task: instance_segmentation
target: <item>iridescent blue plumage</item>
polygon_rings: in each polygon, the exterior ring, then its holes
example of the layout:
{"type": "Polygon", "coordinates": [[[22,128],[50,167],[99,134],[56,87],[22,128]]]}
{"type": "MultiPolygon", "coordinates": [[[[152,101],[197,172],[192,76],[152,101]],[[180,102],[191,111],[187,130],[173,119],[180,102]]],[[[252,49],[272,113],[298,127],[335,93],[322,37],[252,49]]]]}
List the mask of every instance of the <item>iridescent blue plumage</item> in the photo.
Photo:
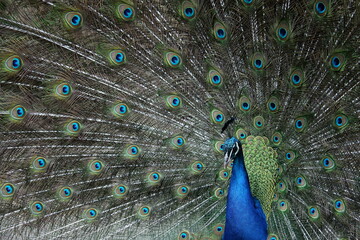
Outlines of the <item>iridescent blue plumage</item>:
{"type": "Polygon", "coordinates": [[[268,235],[266,218],[261,206],[259,200],[252,196],[248,174],[245,165],[243,152],[240,141],[233,137],[225,141],[225,164],[229,163],[229,159],[234,159],[234,163],[232,169],[232,175],[228,192],[225,230],[223,240],[230,240],[234,239],[241,240],[262,240],[266,239],[268,235]]]}

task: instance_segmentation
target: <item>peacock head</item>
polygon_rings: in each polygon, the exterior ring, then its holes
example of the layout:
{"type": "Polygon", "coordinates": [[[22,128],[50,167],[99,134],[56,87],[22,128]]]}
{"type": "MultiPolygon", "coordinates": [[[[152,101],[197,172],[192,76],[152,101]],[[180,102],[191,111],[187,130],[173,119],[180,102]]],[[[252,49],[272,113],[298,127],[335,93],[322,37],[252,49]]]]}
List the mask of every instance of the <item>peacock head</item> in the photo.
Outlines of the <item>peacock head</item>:
{"type": "Polygon", "coordinates": [[[224,161],[224,168],[226,168],[230,161],[234,159],[235,159],[236,155],[240,154],[242,153],[242,149],[241,142],[237,139],[233,137],[228,139],[227,139],[224,144],[224,154],[225,152],[224,161]]]}

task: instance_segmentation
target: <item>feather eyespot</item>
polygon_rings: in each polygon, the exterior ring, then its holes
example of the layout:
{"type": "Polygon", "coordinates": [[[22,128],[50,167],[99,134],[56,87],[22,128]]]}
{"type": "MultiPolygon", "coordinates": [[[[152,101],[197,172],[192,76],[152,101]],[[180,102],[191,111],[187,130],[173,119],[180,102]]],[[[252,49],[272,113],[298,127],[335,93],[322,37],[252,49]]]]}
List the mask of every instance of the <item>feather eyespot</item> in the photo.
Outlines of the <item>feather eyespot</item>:
{"type": "Polygon", "coordinates": [[[121,102],[116,104],[115,104],[112,109],[112,112],[114,116],[119,117],[124,117],[129,114],[130,110],[127,104],[121,102]]]}
{"type": "Polygon", "coordinates": [[[272,139],[271,137],[273,144],[277,146],[281,144],[282,140],[282,136],[279,132],[275,132],[272,136],[272,139]]]}
{"type": "Polygon", "coordinates": [[[175,95],[171,95],[166,97],[166,106],[167,106],[172,109],[177,109],[181,107],[182,107],[182,100],[179,96],[175,95]]]}
{"type": "Polygon", "coordinates": [[[186,140],[181,136],[176,136],[172,138],[171,141],[171,146],[176,149],[178,149],[184,147],[186,143],[186,140]]]}
{"type": "Polygon", "coordinates": [[[222,23],[218,22],[217,21],[214,25],[213,30],[215,39],[219,41],[223,41],[227,39],[227,32],[224,25],[222,23]]]}
{"type": "Polygon", "coordinates": [[[151,208],[148,206],[141,206],[138,211],[138,216],[141,218],[146,218],[150,215],[151,211],[151,208]]]}
{"type": "Polygon", "coordinates": [[[346,63],[346,58],[344,54],[342,53],[334,53],[334,54],[330,56],[329,65],[330,65],[330,69],[334,71],[341,71],[343,70],[346,63]]]}
{"type": "Polygon", "coordinates": [[[235,133],[237,139],[242,140],[246,139],[247,135],[247,133],[243,128],[239,128],[238,130],[237,128],[236,135],[235,133]]]}
{"type": "Polygon", "coordinates": [[[284,192],[287,188],[286,183],[284,181],[280,181],[278,184],[278,188],[279,192],[284,192]]]}
{"type": "Polygon", "coordinates": [[[222,236],[224,232],[225,226],[224,224],[216,224],[213,228],[213,233],[217,236],[222,236]]]}
{"type": "Polygon", "coordinates": [[[346,209],[346,207],[344,201],[340,199],[338,199],[334,201],[334,208],[337,213],[344,213],[346,209]]]}
{"type": "Polygon", "coordinates": [[[83,22],[83,18],[81,14],[78,12],[69,12],[65,14],[65,20],[66,26],[67,26],[73,29],[76,29],[81,27],[83,22]]]}
{"type": "Polygon", "coordinates": [[[279,108],[280,102],[278,98],[274,96],[273,96],[271,97],[270,97],[267,103],[268,108],[271,113],[275,113],[279,111],[279,108]]]}
{"type": "Polygon", "coordinates": [[[310,207],[308,210],[309,217],[314,220],[318,219],[320,216],[320,215],[319,211],[317,207],[310,207]]]}
{"type": "Polygon", "coordinates": [[[115,185],[117,186],[113,187],[113,193],[114,197],[121,198],[127,195],[128,191],[128,187],[124,185],[115,185]]]}
{"type": "Polygon", "coordinates": [[[32,168],[36,171],[42,171],[46,169],[48,165],[48,161],[44,158],[42,157],[37,157],[33,159],[32,164],[32,168]]]}
{"type": "Polygon", "coordinates": [[[253,121],[253,124],[256,129],[263,129],[264,125],[265,125],[265,121],[263,117],[261,116],[256,116],[253,121]]]}
{"type": "Polygon", "coordinates": [[[120,4],[118,7],[117,12],[117,16],[122,20],[126,21],[130,21],[134,19],[135,17],[135,11],[133,7],[127,4],[120,4]]]}
{"type": "Polygon", "coordinates": [[[45,207],[43,203],[39,201],[36,201],[30,204],[30,208],[31,212],[35,215],[41,215],[39,214],[43,213],[45,207]]]}
{"type": "Polygon", "coordinates": [[[188,186],[184,185],[182,185],[178,187],[176,191],[176,194],[178,198],[182,198],[186,197],[189,193],[190,190],[188,186]]]}
{"type": "Polygon", "coordinates": [[[326,16],[329,10],[329,4],[328,0],[325,0],[321,1],[316,1],[314,4],[314,9],[316,14],[321,17],[326,16]]]}
{"type": "Polygon", "coordinates": [[[293,161],[295,159],[296,155],[294,151],[289,150],[289,152],[288,150],[285,154],[285,157],[287,161],[293,161]]]}
{"type": "Polygon", "coordinates": [[[224,141],[216,141],[214,145],[214,147],[215,151],[219,153],[223,153],[224,147],[224,141]]]}
{"type": "Polygon", "coordinates": [[[18,105],[14,107],[13,107],[11,111],[10,112],[11,117],[15,120],[19,120],[23,119],[26,115],[26,110],[23,106],[19,105],[18,105]]]}
{"type": "Polygon", "coordinates": [[[19,56],[15,55],[8,57],[5,61],[5,65],[6,69],[13,72],[17,72],[21,69],[23,65],[23,61],[22,60],[19,56]]]}
{"type": "Polygon", "coordinates": [[[65,126],[67,127],[65,127],[66,129],[66,133],[70,135],[74,135],[74,136],[78,134],[79,134],[80,130],[81,132],[82,127],[80,123],[78,121],[72,120],[73,121],[69,121],[65,126]]]}
{"type": "Polygon", "coordinates": [[[278,203],[278,210],[281,210],[279,211],[284,212],[288,210],[289,206],[289,204],[287,200],[279,200],[278,203]]]}
{"type": "Polygon", "coordinates": [[[116,65],[120,65],[126,63],[126,55],[124,51],[119,49],[120,50],[114,50],[109,53],[109,59],[111,64],[116,65]]]}
{"type": "Polygon", "coordinates": [[[67,98],[67,97],[71,96],[72,90],[72,86],[71,88],[70,84],[66,83],[62,83],[58,85],[55,88],[55,92],[57,97],[63,98],[67,98]]]}
{"type": "Polygon", "coordinates": [[[135,159],[139,158],[141,152],[141,148],[137,145],[129,145],[125,148],[124,153],[124,157],[128,159],[135,159]]]}
{"type": "Polygon", "coordinates": [[[330,156],[324,156],[322,159],[322,165],[325,170],[330,171],[334,169],[335,169],[336,165],[334,159],[330,156]]]}
{"type": "Polygon", "coordinates": [[[346,115],[342,114],[337,114],[335,117],[334,122],[334,126],[339,129],[341,129],[345,128],[348,124],[349,123],[348,118],[346,115]]]}
{"type": "Polygon", "coordinates": [[[277,235],[273,234],[269,234],[267,238],[267,240],[278,240],[278,239],[277,235]]]}
{"type": "Polygon", "coordinates": [[[95,208],[87,208],[89,209],[85,209],[83,213],[83,218],[87,220],[87,221],[91,221],[95,220],[98,216],[99,215],[99,211],[95,208]]]}
{"type": "Polygon", "coordinates": [[[72,197],[74,192],[72,188],[70,187],[63,187],[58,190],[58,195],[61,201],[62,200],[68,200],[72,197]]]}
{"type": "Polygon", "coordinates": [[[222,180],[224,181],[229,179],[230,175],[229,171],[228,171],[224,169],[225,170],[221,170],[219,173],[219,177],[221,181],[222,180]]]}
{"type": "Polygon", "coordinates": [[[299,132],[303,132],[306,128],[308,124],[307,123],[307,119],[304,117],[297,117],[294,122],[294,126],[296,131],[299,132]]]}
{"type": "Polygon", "coordinates": [[[193,174],[199,174],[203,172],[205,168],[205,165],[203,163],[199,161],[195,161],[195,162],[191,164],[191,170],[193,174]]]}
{"type": "Polygon", "coordinates": [[[13,196],[15,192],[15,188],[13,184],[9,183],[4,183],[1,188],[1,196],[5,198],[8,198],[13,196]]]}
{"type": "Polygon", "coordinates": [[[88,168],[91,174],[98,174],[102,172],[104,170],[105,166],[103,162],[99,160],[93,160],[88,163],[88,168]]]}
{"type": "Polygon", "coordinates": [[[218,199],[222,199],[225,195],[224,189],[220,188],[216,188],[218,189],[215,189],[214,194],[214,196],[218,199]]]}
{"type": "Polygon", "coordinates": [[[184,19],[189,20],[193,20],[196,16],[196,8],[194,4],[192,2],[188,1],[184,1],[182,4],[181,10],[181,14],[184,19]]]}
{"type": "Polygon", "coordinates": [[[251,61],[251,62],[253,69],[258,70],[262,70],[264,69],[266,64],[266,60],[264,56],[260,53],[256,53],[252,56],[251,61]]]}
{"type": "Polygon", "coordinates": [[[190,232],[187,231],[183,231],[179,234],[178,239],[179,240],[189,240],[191,239],[191,235],[190,232]]]}
{"type": "Polygon", "coordinates": [[[300,69],[295,69],[290,75],[290,83],[293,87],[297,88],[301,86],[304,82],[304,75],[303,71],[299,70],[300,69]]]}
{"type": "Polygon", "coordinates": [[[211,115],[211,119],[213,123],[218,124],[222,124],[224,121],[224,115],[221,111],[214,109],[213,111],[212,109],[211,115]]]}
{"type": "Polygon", "coordinates": [[[247,7],[252,5],[254,1],[255,0],[242,0],[243,5],[247,7]]]}
{"type": "Polygon", "coordinates": [[[244,96],[240,97],[240,98],[238,103],[241,111],[245,112],[249,112],[251,109],[251,103],[249,98],[245,96],[244,96]]]}
{"type": "Polygon", "coordinates": [[[162,178],[162,176],[157,172],[150,172],[147,176],[147,180],[150,185],[155,185],[159,183],[162,178]]]}
{"type": "Polygon", "coordinates": [[[295,179],[295,183],[298,188],[305,188],[307,185],[306,179],[302,176],[297,176],[295,179]]]}
{"type": "Polygon", "coordinates": [[[215,87],[219,87],[222,86],[223,80],[222,81],[222,76],[219,71],[214,70],[210,70],[208,74],[208,81],[211,85],[215,87]]]}
{"type": "Polygon", "coordinates": [[[178,53],[174,52],[166,52],[164,55],[164,61],[166,65],[173,68],[177,68],[181,66],[182,64],[182,59],[180,55],[178,53]]]}

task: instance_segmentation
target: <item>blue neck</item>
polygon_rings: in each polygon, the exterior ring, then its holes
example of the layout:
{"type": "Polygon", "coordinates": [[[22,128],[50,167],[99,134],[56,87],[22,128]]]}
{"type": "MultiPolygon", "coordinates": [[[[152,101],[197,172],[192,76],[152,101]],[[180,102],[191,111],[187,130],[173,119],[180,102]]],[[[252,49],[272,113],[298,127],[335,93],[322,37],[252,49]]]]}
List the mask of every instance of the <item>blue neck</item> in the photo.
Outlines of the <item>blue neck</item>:
{"type": "Polygon", "coordinates": [[[252,196],[247,172],[245,167],[244,158],[242,151],[239,151],[238,155],[235,156],[230,184],[228,192],[226,216],[226,221],[225,230],[223,238],[225,240],[235,239],[242,240],[240,239],[253,240],[265,240],[267,237],[267,225],[265,217],[260,205],[252,196]]]}

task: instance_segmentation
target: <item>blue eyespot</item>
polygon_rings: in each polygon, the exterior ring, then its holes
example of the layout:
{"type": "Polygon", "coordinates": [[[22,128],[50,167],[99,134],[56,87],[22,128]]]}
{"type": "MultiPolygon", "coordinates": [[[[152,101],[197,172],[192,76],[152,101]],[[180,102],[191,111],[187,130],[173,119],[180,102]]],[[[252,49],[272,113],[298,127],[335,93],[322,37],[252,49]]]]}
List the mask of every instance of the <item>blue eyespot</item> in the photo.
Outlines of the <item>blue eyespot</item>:
{"type": "Polygon", "coordinates": [[[100,162],[96,162],[95,161],[94,166],[96,170],[100,170],[102,167],[102,166],[100,162]]]}
{"type": "Polygon", "coordinates": [[[182,193],[187,193],[187,188],[186,187],[182,187],[181,189],[182,193]]]}
{"type": "Polygon", "coordinates": [[[135,155],[136,154],[138,153],[138,148],[134,146],[132,147],[131,148],[131,153],[135,155]]]}
{"type": "Polygon", "coordinates": [[[183,138],[179,137],[178,139],[177,137],[177,145],[181,146],[182,144],[183,146],[184,142],[183,138]]]}
{"type": "Polygon", "coordinates": [[[277,143],[278,141],[279,143],[279,138],[276,136],[274,136],[273,141],[277,143]]]}
{"type": "Polygon", "coordinates": [[[323,14],[326,10],[326,7],[324,3],[322,2],[318,2],[316,5],[316,10],[319,14],[323,14]]]}
{"type": "Polygon", "coordinates": [[[198,163],[196,166],[198,170],[202,170],[203,167],[202,164],[198,163]]]}
{"type": "Polygon", "coordinates": [[[172,56],[171,60],[171,64],[174,65],[178,65],[180,62],[180,58],[178,56],[174,55],[175,56],[172,56]]]}
{"type": "Polygon", "coordinates": [[[133,10],[130,8],[126,8],[123,12],[123,16],[126,18],[131,18],[133,15],[133,10]]]}
{"type": "Polygon", "coordinates": [[[217,30],[216,33],[217,37],[221,39],[224,39],[226,37],[226,33],[225,29],[221,28],[217,30]]]}
{"type": "Polygon", "coordinates": [[[91,209],[89,212],[90,216],[95,217],[97,213],[96,212],[95,210],[91,209]]]}
{"type": "Polygon", "coordinates": [[[220,146],[220,150],[223,151],[224,149],[224,144],[221,144],[220,146]]]}
{"type": "Polygon", "coordinates": [[[153,180],[155,180],[155,181],[159,179],[159,175],[156,173],[155,172],[152,176],[153,180]]]}
{"type": "Polygon", "coordinates": [[[287,37],[287,33],[288,34],[286,29],[282,28],[280,28],[279,27],[278,32],[279,37],[283,39],[287,37]]]}
{"type": "Polygon", "coordinates": [[[190,7],[186,7],[188,8],[185,8],[184,13],[186,17],[190,17],[189,18],[194,16],[195,12],[196,11],[192,8],[190,7]]]}
{"type": "Polygon", "coordinates": [[[296,124],[296,128],[300,129],[303,128],[303,124],[301,120],[297,120],[295,126],[296,124]]]}
{"type": "Polygon", "coordinates": [[[44,167],[45,165],[45,161],[42,159],[38,159],[38,163],[40,167],[44,167]]]}
{"type": "Polygon", "coordinates": [[[216,121],[218,122],[222,122],[223,120],[223,115],[221,114],[217,114],[216,117],[216,121]]]}
{"type": "Polygon", "coordinates": [[[18,107],[16,110],[17,116],[20,117],[24,116],[25,112],[24,108],[22,107],[18,107]]]}
{"type": "Polygon", "coordinates": [[[283,200],[280,204],[280,206],[283,206],[281,207],[285,206],[285,202],[283,200]]]}
{"type": "Polygon", "coordinates": [[[244,110],[248,110],[250,108],[250,104],[246,102],[245,101],[242,105],[242,107],[244,110]]]}
{"type": "Polygon", "coordinates": [[[218,75],[214,75],[212,78],[212,82],[216,85],[220,84],[221,82],[221,77],[218,75]]]}
{"type": "Polygon", "coordinates": [[[298,177],[297,180],[297,184],[301,184],[302,182],[302,177],[298,177]]]}
{"type": "Polygon", "coordinates": [[[340,67],[341,63],[339,58],[335,56],[334,56],[331,61],[332,66],[335,68],[336,68],[340,67]]]}
{"type": "Polygon", "coordinates": [[[68,188],[64,188],[63,191],[65,195],[66,196],[72,195],[71,194],[71,190],[68,188]]]}
{"type": "Polygon", "coordinates": [[[81,17],[78,15],[74,15],[71,19],[71,24],[75,26],[79,25],[81,21],[81,17]]]}
{"type": "Polygon", "coordinates": [[[40,203],[36,203],[35,206],[36,209],[39,213],[43,208],[43,207],[40,203]]]}
{"type": "Polygon", "coordinates": [[[290,153],[286,153],[286,157],[289,161],[291,158],[291,154],[290,153]]]}
{"type": "Polygon", "coordinates": [[[262,122],[261,121],[257,121],[256,124],[257,126],[261,127],[262,126],[262,122]]]}
{"type": "Polygon", "coordinates": [[[79,123],[75,122],[73,123],[72,123],[71,127],[72,125],[72,130],[76,132],[77,131],[80,129],[79,123]]]}
{"type": "Polygon", "coordinates": [[[175,107],[179,106],[180,104],[180,99],[178,97],[174,97],[172,101],[172,105],[175,107]]]}
{"type": "Polygon", "coordinates": [[[119,106],[119,110],[121,114],[125,114],[127,111],[127,106],[122,104],[119,106]]]}
{"type": "Polygon", "coordinates": [[[323,165],[326,167],[330,166],[330,160],[327,158],[326,157],[323,161],[323,165]]]}
{"type": "Polygon", "coordinates": [[[145,207],[142,208],[143,213],[145,213],[145,214],[149,213],[149,208],[145,207]]]}
{"type": "Polygon", "coordinates": [[[119,186],[119,191],[120,193],[124,193],[125,191],[125,187],[121,186],[120,188],[119,186]]]}
{"type": "Polygon", "coordinates": [[[219,232],[223,231],[223,228],[221,227],[217,227],[217,231],[219,232]]]}
{"type": "Polygon", "coordinates": [[[120,52],[116,54],[115,59],[116,62],[119,63],[123,62],[124,58],[124,54],[120,52]]]}
{"type": "Polygon", "coordinates": [[[300,83],[301,79],[299,75],[295,74],[292,76],[292,82],[296,85],[300,83]]]}
{"type": "Polygon", "coordinates": [[[257,58],[254,62],[254,66],[259,69],[263,67],[263,65],[262,60],[258,59],[257,58]]]}
{"type": "Polygon", "coordinates": [[[15,57],[16,58],[13,58],[12,62],[12,66],[14,69],[18,69],[21,65],[21,60],[20,59],[15,57]]]}
{"type": "Polygon", "coordinates": [[[188,233],[181,233],[181,238],[185,239],[185,237],[186,239],[188,235],[186,234],[188,233]]]}
{"type": "Polygon", "coordinates": [[[69,94],[70,92],[70,86],[68,85],[63,85],[62,89],[62,93],[65,95],[69,94]]]}
{"type": "Polygon", "coordinates": [[[254,0],[242,0],[247,4],[251,4],[253,1],[254,0]]]}
{"type": "Polygon", "coordinates": [[[242,134],[241,132],[240,137],[244,139],[246,136],[243,132],[242,134]]]}
{"type": "Polygon", "coordinates": [[[275,111],[277,108],[275,103],[274,102],[270,102],[268,105],[270,110],[273,111],[275,111]]]}

